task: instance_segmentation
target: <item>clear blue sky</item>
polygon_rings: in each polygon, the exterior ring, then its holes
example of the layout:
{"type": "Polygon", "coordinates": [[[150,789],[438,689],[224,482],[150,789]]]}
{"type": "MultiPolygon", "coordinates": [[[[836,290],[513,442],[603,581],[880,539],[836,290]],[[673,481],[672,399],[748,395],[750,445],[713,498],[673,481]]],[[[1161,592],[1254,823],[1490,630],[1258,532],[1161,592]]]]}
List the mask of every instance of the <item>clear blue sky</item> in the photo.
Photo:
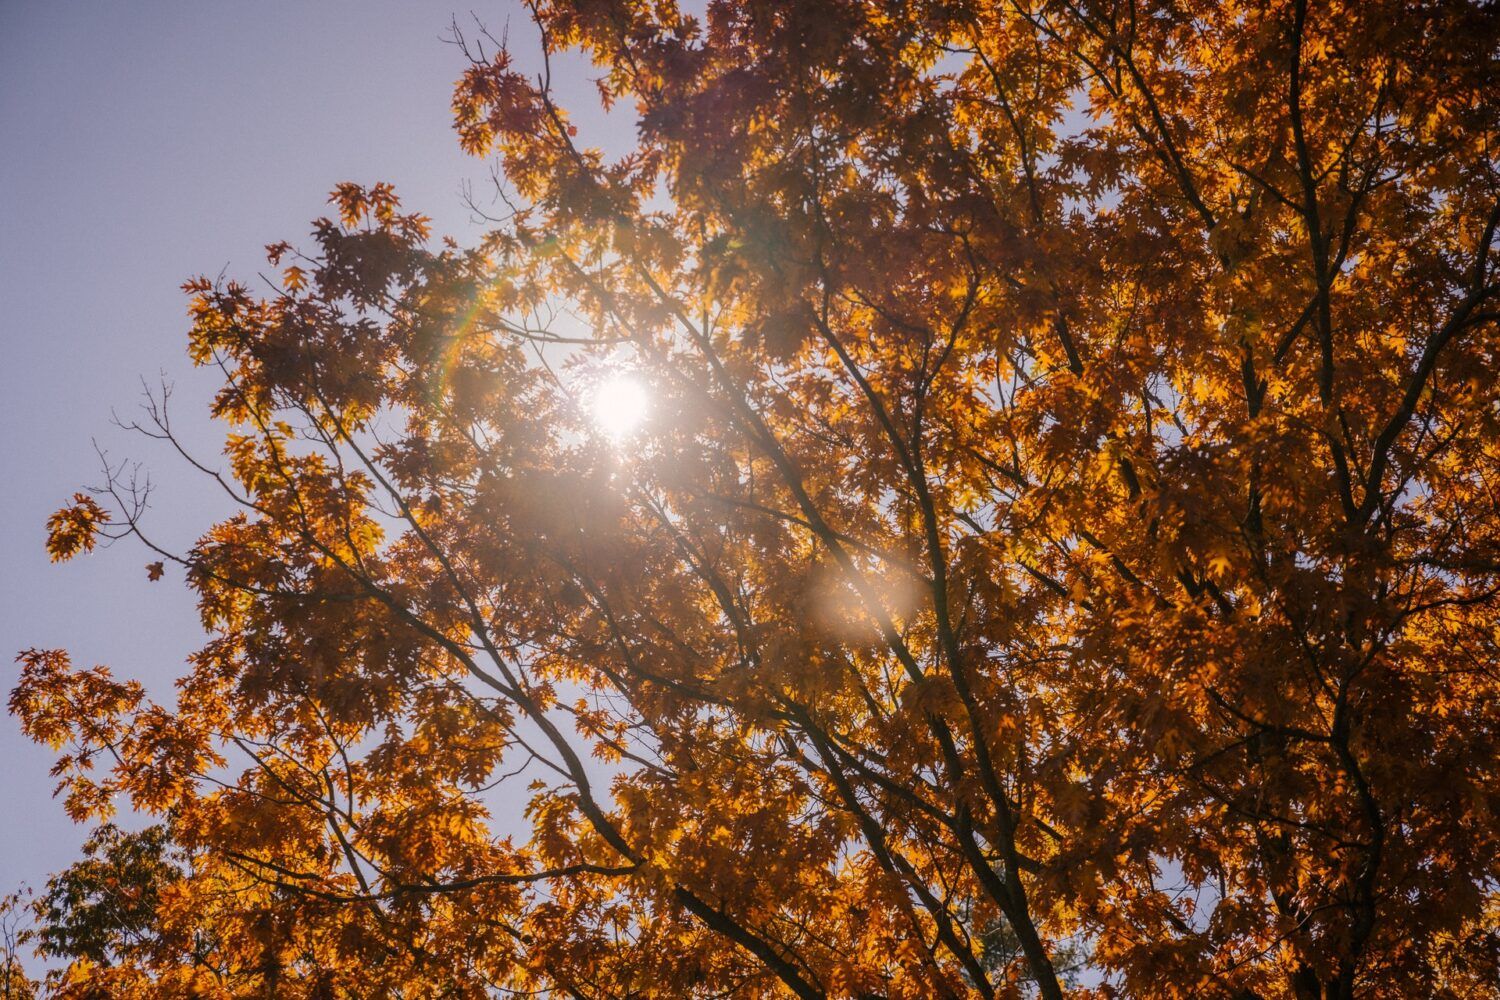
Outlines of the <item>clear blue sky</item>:
{"type": "MultiPolygon", "coordinates": [[[[25,647],[67,647],[81,664],[105,663],[170,698],[170,684],[202,637],[180,574],[148,584],[143,549],[127,543],[62,566],[49,566],[43,548],[45,519],[79,486],[99,480],[92,438],[117,458],[140,458],[159,484],[149,523],[174,545],[185,546],[225,510],[220,501],[161,449],[110,426],[111,410],[131,414],[140,399],[140,379],[165,376],[177,384],[177,415],[190,440],[214,455],[218,439],[200,407],[214,383],[185,359],[184,279],[205,271],[254,278],[266,242],[304,238],[337,181],[393,181],[407,206],[432,216],[438,232],[465,238],[475,233],[460,195],[463,180],[485,181],[487,165],[461,156],[448,122],[450,86],[464,66],[460,52],[443,42],[454,5],[430,0],[97,3],[80,0],[0,0],[0,437],[4,471],[0,494],[0,690],[8,694],[17,673],[8,658],[25,647]]],[[[71,824],[51,796],[50,753],[23,740],[15,720],[3,714],[0,727],[0,893],[24,881],[35,887],[73,858],[86,831],[71,824]]],[[[517,49],[532,44],[528,23],[508,0],[474,7],[498,36],[508,20],[517,49]]]]}

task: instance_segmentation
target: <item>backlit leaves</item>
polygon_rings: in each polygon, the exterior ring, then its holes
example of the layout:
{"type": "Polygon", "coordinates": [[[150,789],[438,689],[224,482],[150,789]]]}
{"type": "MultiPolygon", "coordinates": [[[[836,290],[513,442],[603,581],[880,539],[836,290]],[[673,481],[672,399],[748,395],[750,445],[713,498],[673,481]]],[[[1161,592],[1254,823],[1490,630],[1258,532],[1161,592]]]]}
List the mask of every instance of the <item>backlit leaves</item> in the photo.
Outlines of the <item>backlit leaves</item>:
{"type": "Polygon", "coordinates": [[[80,553],[92,551],[97,543],[99,532],[112,518],[91,495],[80,493],[75,493],[71,504],[55,512],[47,521],[47,549],[51,560],[55,562],[68,560],[80,553]]]}
{"type": "MultiPolygon", "coordinates": [[[[1495,22],[1466,4],[1087,5],[715,3],[691,18],[667,3],[557,3],[532,9],[548,67],[472,38],[452,109],[464,148],[500,159],[497,219],[472,248],[438,245],[387,185],[339,184],[307,247],[268,246],[283,287],[263,298],[231,280],[188,282],[191,356],[226,373],[212,413],[226,425],[223,462],[198,461],[242,507],[180,555],[209,636],[169,700],[47,652],[28,652],[12,703],[28,734],[65,754],[57,768],[76,816],[104,817],[117,797],[161,819],[181,868],[152,899],[157,925],[109,966],[79,946],[51,983],[63,995],[485,996],[498,989],[606,997],[1316,997],[1495,996],[1498,748],[1495,605],[1500,586],[1496,323],[1495,22]],[[583,58],[635,143],[594,143],[548,81],[583,58]],[[651,420],[624,444],[592,427],[590,390],[621,368],[651,387],[651,420]]],[[[54,558],[89,550],[102,531],[151,537],[138,509],[107,510],[82,493],[48,524],[54,558]]]]}

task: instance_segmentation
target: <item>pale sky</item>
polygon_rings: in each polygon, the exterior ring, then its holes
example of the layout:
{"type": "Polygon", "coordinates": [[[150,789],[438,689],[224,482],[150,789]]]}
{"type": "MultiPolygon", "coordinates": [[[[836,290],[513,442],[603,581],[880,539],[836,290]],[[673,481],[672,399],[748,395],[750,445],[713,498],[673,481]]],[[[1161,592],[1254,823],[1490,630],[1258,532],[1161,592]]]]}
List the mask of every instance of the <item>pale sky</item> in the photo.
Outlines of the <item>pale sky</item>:
{"type": "MultiPolygon", "coordinates": [[[[134,413],[142,380],[176,382],[176,422],[205,454],[216,455],[220,432],[208,422],[201,405],[215,383],[187,363],[183,280],[201,272],[255,279],[265,244],[283,239],[308,243],[309,220],[326,212],[326,194],[338,181],[393,182],[407,207],[432,216],[436,232],[467,239],[477,232],[460,197],[465,178],[483,186],[489,166],[461,155],[448,121],[451,86],[465,64],[457,49],[442,42],[455,10],[470,25],[470,8],[444,0],[279,0],[271,2],[0,0],[0,394],[4,479],[0,492],[0,692],[9,693],[17,673],[9,658],[26,647],[66,647],[80,664],[105,663],[170,699],[170,683],[203,637],[179,571],[154,585],[146,579],[147,552],[129,542],[58,567],[49,564],[43,547],[45,518],[81,486],[100,481],[92,438],[117,459],[140,459],[159,486],[148,524],[176,548],[185,547],[228,508],[163,448],[111,427],[111,412],[134,413]]],[[[73,860],[87,830],[72,825],[51,793],[51,753],[24,740],[14,719],[3,714],[0,727],[0,894],[24,882],[40,889],[47,875],[73,860]]],[[[509,21],[516,49],[533,47],[529,23],[509,0],[492,0],[473,8],[498,36],[509,21]]],[[[584,73],[564,83],[580,97],[591,87],[584,73]]]]}

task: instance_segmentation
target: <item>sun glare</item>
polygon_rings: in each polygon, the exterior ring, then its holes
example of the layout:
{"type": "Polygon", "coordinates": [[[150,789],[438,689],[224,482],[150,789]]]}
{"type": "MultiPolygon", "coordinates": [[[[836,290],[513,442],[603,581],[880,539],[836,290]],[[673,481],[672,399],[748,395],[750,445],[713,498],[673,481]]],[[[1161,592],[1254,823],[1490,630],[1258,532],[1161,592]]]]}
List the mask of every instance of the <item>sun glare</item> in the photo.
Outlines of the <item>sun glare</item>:
{"type": "Polygon", "coordinates": [[[649,396],[644,386],[636,379],[628,375],[616,375],[601,382],[594,390],[590,406],[593,422],[601,433],[615,441],[623,440],[640,427],[649,413],[649,396]]]}

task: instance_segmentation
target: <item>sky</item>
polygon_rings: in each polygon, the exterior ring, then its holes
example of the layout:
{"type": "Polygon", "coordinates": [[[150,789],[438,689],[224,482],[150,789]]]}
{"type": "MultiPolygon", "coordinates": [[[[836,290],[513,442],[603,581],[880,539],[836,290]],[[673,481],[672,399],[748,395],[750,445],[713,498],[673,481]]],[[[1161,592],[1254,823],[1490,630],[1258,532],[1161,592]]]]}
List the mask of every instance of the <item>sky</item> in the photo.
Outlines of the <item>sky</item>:
{"type": "MultiPolygon", "coordinates": [[[[310,220],[328,212],[326,194],[339,181],[392,181],[406,208],[431,216],[436,233],[471,239],[478,231],[462,198],[466,180],[483,191],[490,165],[462,155],[448,121],[452,83],[465,67],[462,53],[444,41],[454,14],[472,27],[470,7],[422,0],[97,3],[77,0],[0,0],[0,408],[0,692],[9,693],[18,674],[9,657],[28,647],[69,649],[78,665],[106,664],[166,700],[187,656],[204,638],[180,572],[151,584],[144,565],[155,558],[130,541],[62,565],[49,565],[44,548],[46,518],[81,487],[102,481],[95,443],[114,461],[140,461],[156,487],[146,526],[172,547],[182,549],[230,508],[164,447],[111,425],[137,416],[143,384],[173,383],[175,423],[201,455],[216,457],[220,435],[202,409],[216,382],[187,361],[184,280],[201,273],[256,281],[265,244],[284,239],[309,245],[310,220]]],[[[0,894],[25,883],[35,888],[75,858],[87,830],[73,825],[52,793],[51,751],[30,744],[8,714],[0,715],[0,894]]],[[[519,50],[530,25],[509,0],[473,8],[497,36],[506,28],[519,50]]],[[[586,74],[571,74],[566,83],[581,98],[589,86],[586,74]]]]}

